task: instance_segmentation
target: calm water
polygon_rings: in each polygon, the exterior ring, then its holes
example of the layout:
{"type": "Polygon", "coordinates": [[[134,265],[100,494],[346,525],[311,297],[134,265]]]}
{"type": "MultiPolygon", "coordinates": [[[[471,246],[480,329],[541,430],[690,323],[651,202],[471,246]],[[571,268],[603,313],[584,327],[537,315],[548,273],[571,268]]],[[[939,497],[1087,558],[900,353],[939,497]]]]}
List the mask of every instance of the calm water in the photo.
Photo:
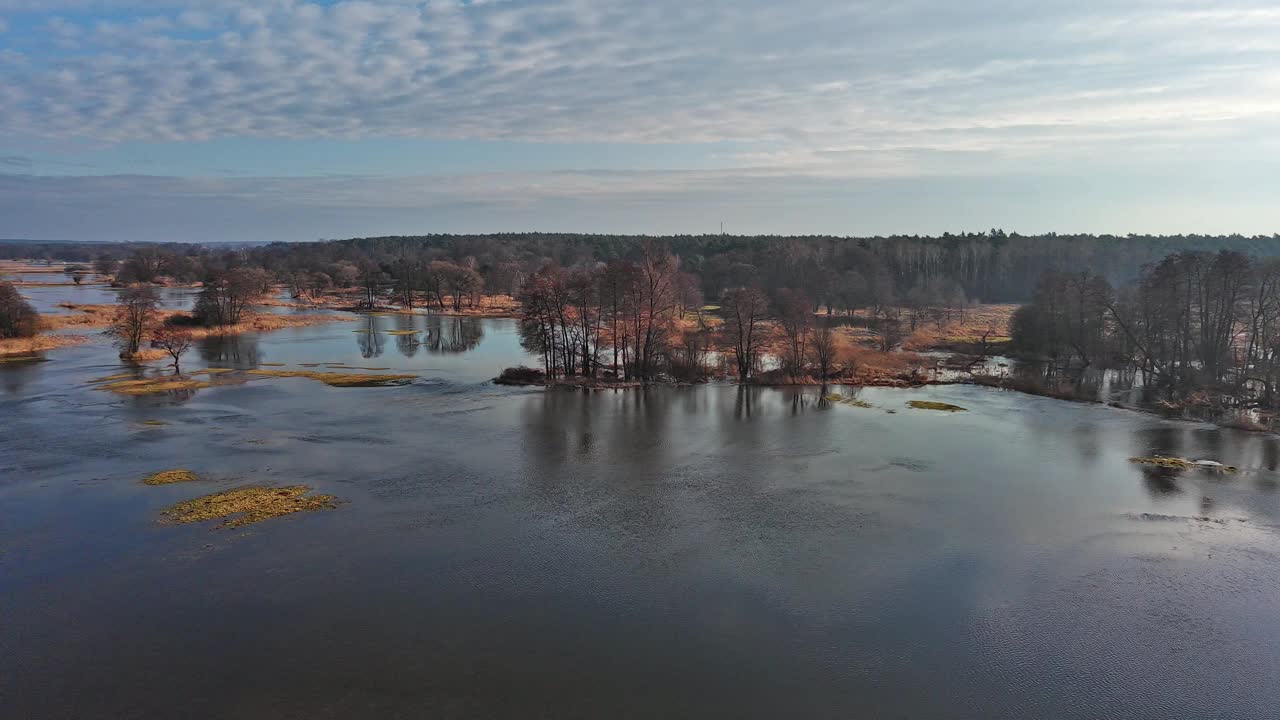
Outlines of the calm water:
{"type": "Polygon", "coordinates": [[[164,398],[128,399],[93,390],[88,381],[121,369],[104,345],[59,350],[48,363],[0,369],[0,704],[12,718],[826,717],[933,718],[1273,718],[1280,703],[1280,492],[1280,442],[1273,438],[973,387],[861,391],[870,409],[823,403],[818,392],[716,386],[591,393],[498,388],[485,381],[522,357],[512,322],[420,317],[378,317],[205,344],[185,361],[186,368],[328,361],[414,372],[423,379],[402,388],[335,389],[304,379],[265,380],[164,398]],[[159,510],[172,502],[251,482],[310,485],[347,501],[339,510],[278,519],[236,531],[156,524],[159,510]],[[1240,465],[1239,474],[1172,473],[1131,465],[1126,458],[1158,452],[1240,465]],[[142,487],[141,475],[178,466],[207,475],[199,485],[142,487]],[[911,398],[948,401],[971,409],[956,416],[905,408],[911,398]],[[421,329],[421,346],[383,332],[390,329],[421,329]]]}
{"type": "MultiPolygon", "coordinates": [[[[46,313],[68,312],[65,308],[59,307],[59,303],[88,304],[105,304],[116,303],[119,290],[101,283],[89,282],[75,286],[69,277],[58,273],[10,273],[0,275],[0,279],[13,282],[36,283],[40,285],[25,285],[17,287],[18,292],[28,301],[37,312],[46,313]]],[[[166,309],[189,310],[193,304],[199,289],[162,287],[157,289],[161,307],[166,309]]]]}

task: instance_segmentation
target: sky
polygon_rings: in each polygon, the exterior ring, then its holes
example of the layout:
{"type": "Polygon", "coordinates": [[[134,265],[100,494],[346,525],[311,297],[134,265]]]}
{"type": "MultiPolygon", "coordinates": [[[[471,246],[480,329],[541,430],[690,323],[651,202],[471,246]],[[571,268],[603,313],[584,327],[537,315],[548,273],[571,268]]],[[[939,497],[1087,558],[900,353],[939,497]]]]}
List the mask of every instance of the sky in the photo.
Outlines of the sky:
{"type": "Polygon", "coordinates": [[[324,2],[293,0],[0,0],[0,237],[90,240],[209,241],[307,240],[368,235],[524,231],[630,233],[762,233],[864,235],[976,231],[1271,234],[1280,231],[1280,5],[1274,0],[842,0],[407,0],[324,2]]]}

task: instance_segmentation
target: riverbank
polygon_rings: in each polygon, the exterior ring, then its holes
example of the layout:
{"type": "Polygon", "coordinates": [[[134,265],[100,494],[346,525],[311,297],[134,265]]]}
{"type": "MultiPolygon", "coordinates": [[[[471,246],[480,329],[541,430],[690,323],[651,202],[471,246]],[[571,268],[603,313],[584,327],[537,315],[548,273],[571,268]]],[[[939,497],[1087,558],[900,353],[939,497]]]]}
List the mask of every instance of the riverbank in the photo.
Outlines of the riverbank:
{"type": "Polygon", "coordinates": [[[12,338],[0,339],[0,359],[26,356],[35,353],[40,353],[61,348],[76,346],[90,343],[94,340],[90,336],[70,334],[62,334],[56,335],[40,334],[33,337],[25,338],[12,338]]]}
{"type": "MultiPolygon", "coordinates": [[[[68,309],[70,313],[40,314],[41,332],[30,338],[13,338],[0,340],[0,356],[18,356],[92,343],[105,337],[60,332],[66,330],[102,330],[108,327],[117,307],[113,305],[79,305],[62,302],[59,306],[68,309]]],[[[267,313],[254,313],[238,324],[212,327],[189,325],[178,322],[177,326],[186,331],[196,340],[217,336],[231,336],[252,333],[260,333],[332,323],[356,321],[355,316],[314,314],[298,315],[283,315],[267,313]]],[[[149,361],[165,358],[167,354],[160,350],[145,348],[128,360],[149,361]]],[[[188,313],[180,311],[159,311],[156,316],[162,324],[190,317],[188,313]]]]}
{"type": "Polygon", "coordinates": [[[379,304],[370,307],[362,303],[363,291],[355,289],[327,292],[316,297],[272,298],[260,301],[258,305],[278,307],[297,307],[322,310],[333,310],[366,314],[411,315],[432,315],[489,319],[519,318],[522,305],[514,298],[506,294],[482,295],[474,303],[468,302],[455,309],[450,302],[442,306],[438,304],[420,304],[407,308],[399,305],[379,304]]]}

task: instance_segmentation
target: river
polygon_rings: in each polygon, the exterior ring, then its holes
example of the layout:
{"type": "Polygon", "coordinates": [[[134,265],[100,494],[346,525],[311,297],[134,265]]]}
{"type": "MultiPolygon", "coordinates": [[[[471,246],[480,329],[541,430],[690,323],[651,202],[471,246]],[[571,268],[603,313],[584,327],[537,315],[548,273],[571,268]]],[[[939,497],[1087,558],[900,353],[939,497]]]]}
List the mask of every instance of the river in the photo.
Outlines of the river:
{"type": "Polygon", "coordinates": [[[525,359],[512,321],[418,317],[377,317],[203,343],[184,360],[184,369],[326,362],[410,372],[421,378],[403,387],[334,388],[303,378],[269,379],[157,397],[128,398],[96,390],[92,380],[121,370],[110,348],[97,344],[54,351],[48,362],[0,367],[0,703],[11,718],[767,717],[990,718],[1271,718],[1280,706],[1280,441],[1273,437],[970,386],[856,392],[871,408],[826,402],[819,389],[747,389],[729,385],[595,392],[496,387],[487,379],[525,359]],[[306,484],[343,500],[336,510],[288,516],[234,530],[156,522],[168,504],[248,483],[306,484]],[[1132,456],[1157,454],[1220,460],[1240,472],[1174,471],[1129,463],[1132,456]],[[181,466],[204,476],[198,485],[143,486],[142,475],[181,466]],[[917,398],[967,407],[956,414],[907,408],[917,398]],[[419,329],[418,344],[386,331],[419,329]]]}

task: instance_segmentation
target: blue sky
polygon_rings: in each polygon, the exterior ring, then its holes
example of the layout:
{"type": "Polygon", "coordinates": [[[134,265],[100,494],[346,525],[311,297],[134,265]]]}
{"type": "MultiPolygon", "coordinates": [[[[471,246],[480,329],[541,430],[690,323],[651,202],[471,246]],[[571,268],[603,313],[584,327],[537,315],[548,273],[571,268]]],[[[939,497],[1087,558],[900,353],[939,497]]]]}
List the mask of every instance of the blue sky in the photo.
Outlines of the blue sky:
{"type": "Polygon", "coordinates": [[[1272,0],[974,0],[824,1],[812,0],[471,0],[307,2],[296,0],[0,0],[0,237],[172,240],[297,240],[358,235],[524,230],[661,233],[718,231],[857,234],[934,233],[1002,227],[1023,232],[1280,232],[1280,7],[1272,0]]]}

